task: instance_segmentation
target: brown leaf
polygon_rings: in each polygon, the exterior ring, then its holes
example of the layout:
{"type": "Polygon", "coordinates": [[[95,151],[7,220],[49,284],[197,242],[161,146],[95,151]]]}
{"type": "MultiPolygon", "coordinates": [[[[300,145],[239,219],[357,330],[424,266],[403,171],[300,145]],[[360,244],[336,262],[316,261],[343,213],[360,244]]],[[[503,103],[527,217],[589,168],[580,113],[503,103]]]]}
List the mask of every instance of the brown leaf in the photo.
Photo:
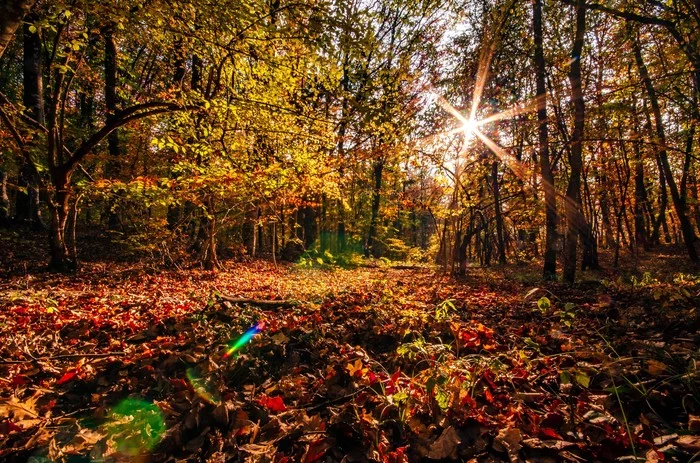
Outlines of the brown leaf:
{"type": "Polygon", "coordinates": [[[700,430],[700,416],[694,415],[690,415],[689,418],[688,429],[692,431],[696,431],[700,430]]]}
{"type": "Polygon", "coordinates": [[[494,440],[493,448],[498,451],[507,453],[511,462],[518,461],[518,452],[522,447],[521,443],[522,437],[519,429],[515,428],[507,428],[500,431],[494,440]]]}
{"type": "Polygon", "coordinates": [[[219,424],[223,426],[228,426],[229,422],[229,412],[228,408],[227,403],[220,403],[216,407],[212,413],[214,420],[219,424]]]}
{"type": "Polygon", "coordinates": [[[687,435],[683,435],[676,440],[676,444],[685,450],[692,453],[700,452],[700,436],[687,435]]]}
{"type": "Polygon", "coordinates": [[[444,429],[442,433],[431,446],[427,456],[429,458],[438,460],[448,458],[456,458],[458,446],[461,442],[461,440],[457,432],[451,425],[450,427],[444,429]]]}

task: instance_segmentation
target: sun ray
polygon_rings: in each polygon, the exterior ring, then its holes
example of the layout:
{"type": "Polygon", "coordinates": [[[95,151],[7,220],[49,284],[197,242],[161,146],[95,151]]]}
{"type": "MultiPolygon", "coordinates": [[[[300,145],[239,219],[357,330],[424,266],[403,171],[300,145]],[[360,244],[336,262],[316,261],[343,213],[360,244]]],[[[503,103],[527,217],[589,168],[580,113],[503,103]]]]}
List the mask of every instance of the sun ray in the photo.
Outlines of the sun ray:
{"type": "Polygon", "coordinates": [[[479,125],[483,125],[489,123],[509,119],[524,114],[533,112],[538,108],[537,103],[541,98],[536,97],[526,102],[518,104],[501,112],[491,115],[479,121],[479,125]]]}
{"type": "Polygon", "coordinates": [[[502,161],[508,166],[519,179],[525,182],[529,179],[530,171],[525,164],[519,161],[482,132],[481,130],[477,129],[474,132],[477,137],[502,161]]]}

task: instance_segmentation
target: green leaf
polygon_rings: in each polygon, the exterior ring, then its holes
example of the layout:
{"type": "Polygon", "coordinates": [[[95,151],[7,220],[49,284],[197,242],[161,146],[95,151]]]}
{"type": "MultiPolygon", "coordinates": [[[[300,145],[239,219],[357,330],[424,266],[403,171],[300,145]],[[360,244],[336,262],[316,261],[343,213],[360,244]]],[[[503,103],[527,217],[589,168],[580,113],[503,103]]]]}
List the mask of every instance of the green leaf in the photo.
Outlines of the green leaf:
{"type": "Polygon", "coordinates": [[[36,26],[34,25],[30,25],[28,29],[32,34],[36,34],[38,30],[36,26]]]}
{"type": "Polygon", "coordinates": [[[540,311],[544,313],[545,312],[551,307],[551,304],[550,299],[545,296],[544,296],[538,300],[537,304],[540,311]]]}
{"type": "Polygon", "coordinates": [[[571,384],[571,378],[572,380],[570,373],[567,371],[561,371],[560,374],[560,380],[561,384],[571,384]]]}
{"type": "Polygon", "coordinates": [[[449,407],[449,396],[446,392],[441,389],[438,389],[435,396],[436,401],[439,407],[443,410],[447,410],[449,407]]]}
{"type": "Polygon", "coordinates": [[[590,384],[590,377],[584,372],[579,372],[581,371],[577,372],[576,372],[575,376],[576,382],[580,385],[585,388],[588,388],[590,384]]]}

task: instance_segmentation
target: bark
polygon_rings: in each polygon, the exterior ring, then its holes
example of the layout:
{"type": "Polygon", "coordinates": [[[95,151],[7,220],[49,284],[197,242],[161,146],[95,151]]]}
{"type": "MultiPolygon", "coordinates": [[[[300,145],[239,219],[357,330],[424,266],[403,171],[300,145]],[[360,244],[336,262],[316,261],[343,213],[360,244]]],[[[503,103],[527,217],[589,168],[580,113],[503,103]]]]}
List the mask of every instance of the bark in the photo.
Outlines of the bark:
{"type": "MultiPolygon", "coordinates": [[[[40,124],[44,124],[43,80],[42,75],[41,42],[37,32],[32,32],[29,28],[29,24],[25,24],[23,31],[23,103],[27,115],[40,124]]],[[[17,220],[31,224],[34,228],[39,229],[43,227],[43,221],[41,215],[39,184],[40,180],[33,166],[25,159],[21,165],[18,183],[21,189],[17,192],[15,212],[17,220]]],[[[28,144],[35,145],[37,138],[36,134],[28,144]]]]}
{"type": "Polygon", "coordinates": [[[499,255],[498,259],[500,264],[506,264],[506,254],[504,234],[504,228],[503,217],[501,208],[500,187],[498,180],[498,162],[494,161],[492,164],[492,184],[494,199],[494,205],[496,224],[497,246],[499,255]]]}
{"type": "Polygon", "coordinates": [[[696,227],[700,230],[700,181],[698,181],[698,176],[696,172],[694,172],[690,179],[694,187],[692,190],[692,196],[694,200],[694,215],[696,223],[696,227]]]}
{"type": "Polygon", "coordinates": [[[217,270],[220,266],[218,259],[216,233],[216,219],[213,210],[213,204],[211,200],[209,200],[207,206],[209,213],[205,218],[204,216],[202,226],[204,229],[204,233],[206,241],[202,247],[203,251],[202,260],[205,269],[212,271],[217,270]]]}
{"type": "Polygon", "coordinates": [[[316,223],[317,215],[316,210],[312,204],[306,204],[301,210],[301,217],[304,247],[308,250],[312,248],[317,238],[317,230],[316,223]]]}
{"type": "Polygon", "coordinates": [[[546,226],[543,275],[546,280],[556,279],[556,248],[558,219],[555,189],[549,150],[549,138],[547,120],[546,70],[543,47],[542,6],[542,0],[534,0],[533,26],[535,45],[535,56],[537,103],[538,133],[540,171],[542,182],[546,212],[546,226]]]}
{"type": "MultiPolygon", "coordinates": [[[[107,114],[106,119],[108,124],[113,121],[118,109],[118,101],[117,92],[118,80],[117,71],[118,67],[117,60],[117,48],[113,33],[113,26],[109,25],[103,29],[104,44],[105,104],[107,114]]],[[[107,175],[111,177],[116,177],[120,157],[119,128],[109,134],[107,138],[108,144],[108,152],[110,157],[107,168],[107,175]]]]}
{"type": "Polygon", "coordinates": [[[640,246],[644,251],[648,250],[648,233],[644,219],[644,207],[647,202],[647,195],[644,180],[644,168],[641,150],[638,143],[634,143],[634,149],[635,157],[634,161],[635,175],[635,194],[634,213],[635,235],[635,243],[638,249],[640,246]]]}
{"type": "Polygon", "coordinates": [[[0,7],[0,59],[5,51],[14,38],[14,34],[21,24],[23,19],[29,12],[37,0],[5,0],[0,7]]]}
{"type": "Polygon", "coordinates": [[[640,77],[646,90],[652,109],[655,125],[655,132],[659,148],[658,153],[660,165],[667,182],[675,212],[679,220],[682,235],[690,260],[696,263],[700,261],[695,245],[696,237],[691,223],[686,212],[686,205],[676,184],[668,158],[666,147],[667,139],[666,141],[665,129],[660,107],[655,89],[653,85],[641,53],[641,48],[637,36],[633,32],[632,37],[635,59],[640,77]]]}
{"type": "Polygon", "coordinates": [[[576,0],[576,24],[575,35],[569,79],[572,90],[572,99],[574,107],[574,128],[571,141],[570,166],[570,176],[567,188],[565,206],[567,230],[564,257],[564,280],[572,284],[575,280],[577,251],[579,233],[582,220],[581,201],[581,183],[583,140],[585,117],[585,105],[583,97],[581,74],[581,58],[583,49],[586,21],[586,8],[583,0],[576,0]]]}
{"type": "Polygon", "coordinates": [[[7,190],[8,175],[6,171],[0,168],[0,224],[5,223],[10,217],[10,202],[7,190]]]}
{"type": "Polygon", "coordinates": [[[70,209],[69,204],[70,193],[69,188],[70,176],[65,169],[57,168],[52,174],[52,182],[56,189],[53,200],[49,204],[51,224],[49,231],[49,240],[50,256],[49,269],[62,272],[75,270],[78,264],[71,258],[67,244],[66,233],[70,209]]]}
{"type": "Polygon", "coordinates": [[[378,160],[374,165],[373,172],[374,184],[372,200],[371,217],[367,241],[365,251],[365,256],[368,257],[371,255],[378,258],[378,250],[375,242],[377,233],[377,223],[381,197],[382,178],[384,165],[383,160],[378,160]]]}
{"type": "MultiPolygon", "coordinates": [[[[596,176],[598,177],[601,189],[600,196],[600,201],[601,215],[603,226],[603,232],[604,238],[602,241],[604,247],[608,248],[617,242],[616,236],[612,229],[610,199],[609,195],[612,190],[613,186],[610,182],[607,175],[603,172],[601,173],[596,167],[594,170],[596,176]]],[[[602,151],[602,159],[605,159],[606,153],[602,151]]]]}

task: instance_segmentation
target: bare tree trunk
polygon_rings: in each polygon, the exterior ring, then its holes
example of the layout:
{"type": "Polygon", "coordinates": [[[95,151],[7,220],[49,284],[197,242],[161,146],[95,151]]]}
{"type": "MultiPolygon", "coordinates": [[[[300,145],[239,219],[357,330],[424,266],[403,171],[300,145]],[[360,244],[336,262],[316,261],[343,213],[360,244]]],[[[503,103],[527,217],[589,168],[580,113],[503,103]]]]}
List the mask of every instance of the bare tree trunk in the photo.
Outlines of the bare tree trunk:
{"type": "Polygon", "coordinates": [[[383,160],[378,160],[374,165],[374,183],[370,225],[368,235],[365,252],[365,257],[373,256],[378,258],[378,250],[375,244],[377,232],[377,223],[381,197],[382,177],[384,165],[383,160]]]}
{"type": "MultiPolygon", "coordinates": [[[[26,109],[26,114],[40,124],[44,124],[44,103],[41,50],[41,43],[38,32],[30,30],[29,24],[25,24],[23,31],[23,104],[26,109]]],[[[35,170],[25,159],[20,166],[18,182],[21,189],[16,196],[15,218],[19,221],[29,223],[34,229],[42,229],[43,221],[41,216],[40,193],[39,187],[40,179],[35,170]]],[[[37,144],[33,140],[31,144],[37,144]]]]}
{"type": "Polygon", "coordinates": [[[492,164],[492,186],[494,197],[494,205],[496,225],[496,233],[499,264],[506,264],[506,252],[504,234],[504,225],[501,207],[500,188],[498,178],[498,161],[494,161],[492,164]]]}
{"type": "MultiPolygon", "coordinates": [[[[634,237],[637,251],[641,247],[644,251],[648,251],[648,230],[645,224],[644,215],[644,208],[648,201],[645,183],[644,182],[644,167],[641,148],[639,143],[634,143],[633,148],[634,152],[635,186],[634,218],[635,230],[635,235],[634,237]]],[[[635,122],[635,133],[636,131],[636,120],[635,122]]]]}
{"type": "Polygon", "coordinates": [[[583,141],[585,117],[585,105],[583,97],[581,74],[581,61],[584,41],[586,22],[586,8],[583,0],[578,0],[576,4],[576,24],[575,35],[569,79],[572,90],[572,99],[574,107],[574,128],[571,143],[570,166],[571,171],[566,193],[565,209],[567,226],[564,259],[564,280],[570,283],[575,282],[578,239],[582,220],[581,201],[581,182],[583,141]]]}
{"type": "Polygon", "coordinates": [[[539,148],[539,159],[546,212],[546,226],[543,275],[546,280],[556,279],[556,255],[557,225],[558,221],[555,189],[549,150],[549,143],[547,107],[546,76],[546,68],[544,56],[543,45],[542,0],[534,0],[533,24],[535,45],[535,56],[537,99],[538,132],[539,148]]]}

